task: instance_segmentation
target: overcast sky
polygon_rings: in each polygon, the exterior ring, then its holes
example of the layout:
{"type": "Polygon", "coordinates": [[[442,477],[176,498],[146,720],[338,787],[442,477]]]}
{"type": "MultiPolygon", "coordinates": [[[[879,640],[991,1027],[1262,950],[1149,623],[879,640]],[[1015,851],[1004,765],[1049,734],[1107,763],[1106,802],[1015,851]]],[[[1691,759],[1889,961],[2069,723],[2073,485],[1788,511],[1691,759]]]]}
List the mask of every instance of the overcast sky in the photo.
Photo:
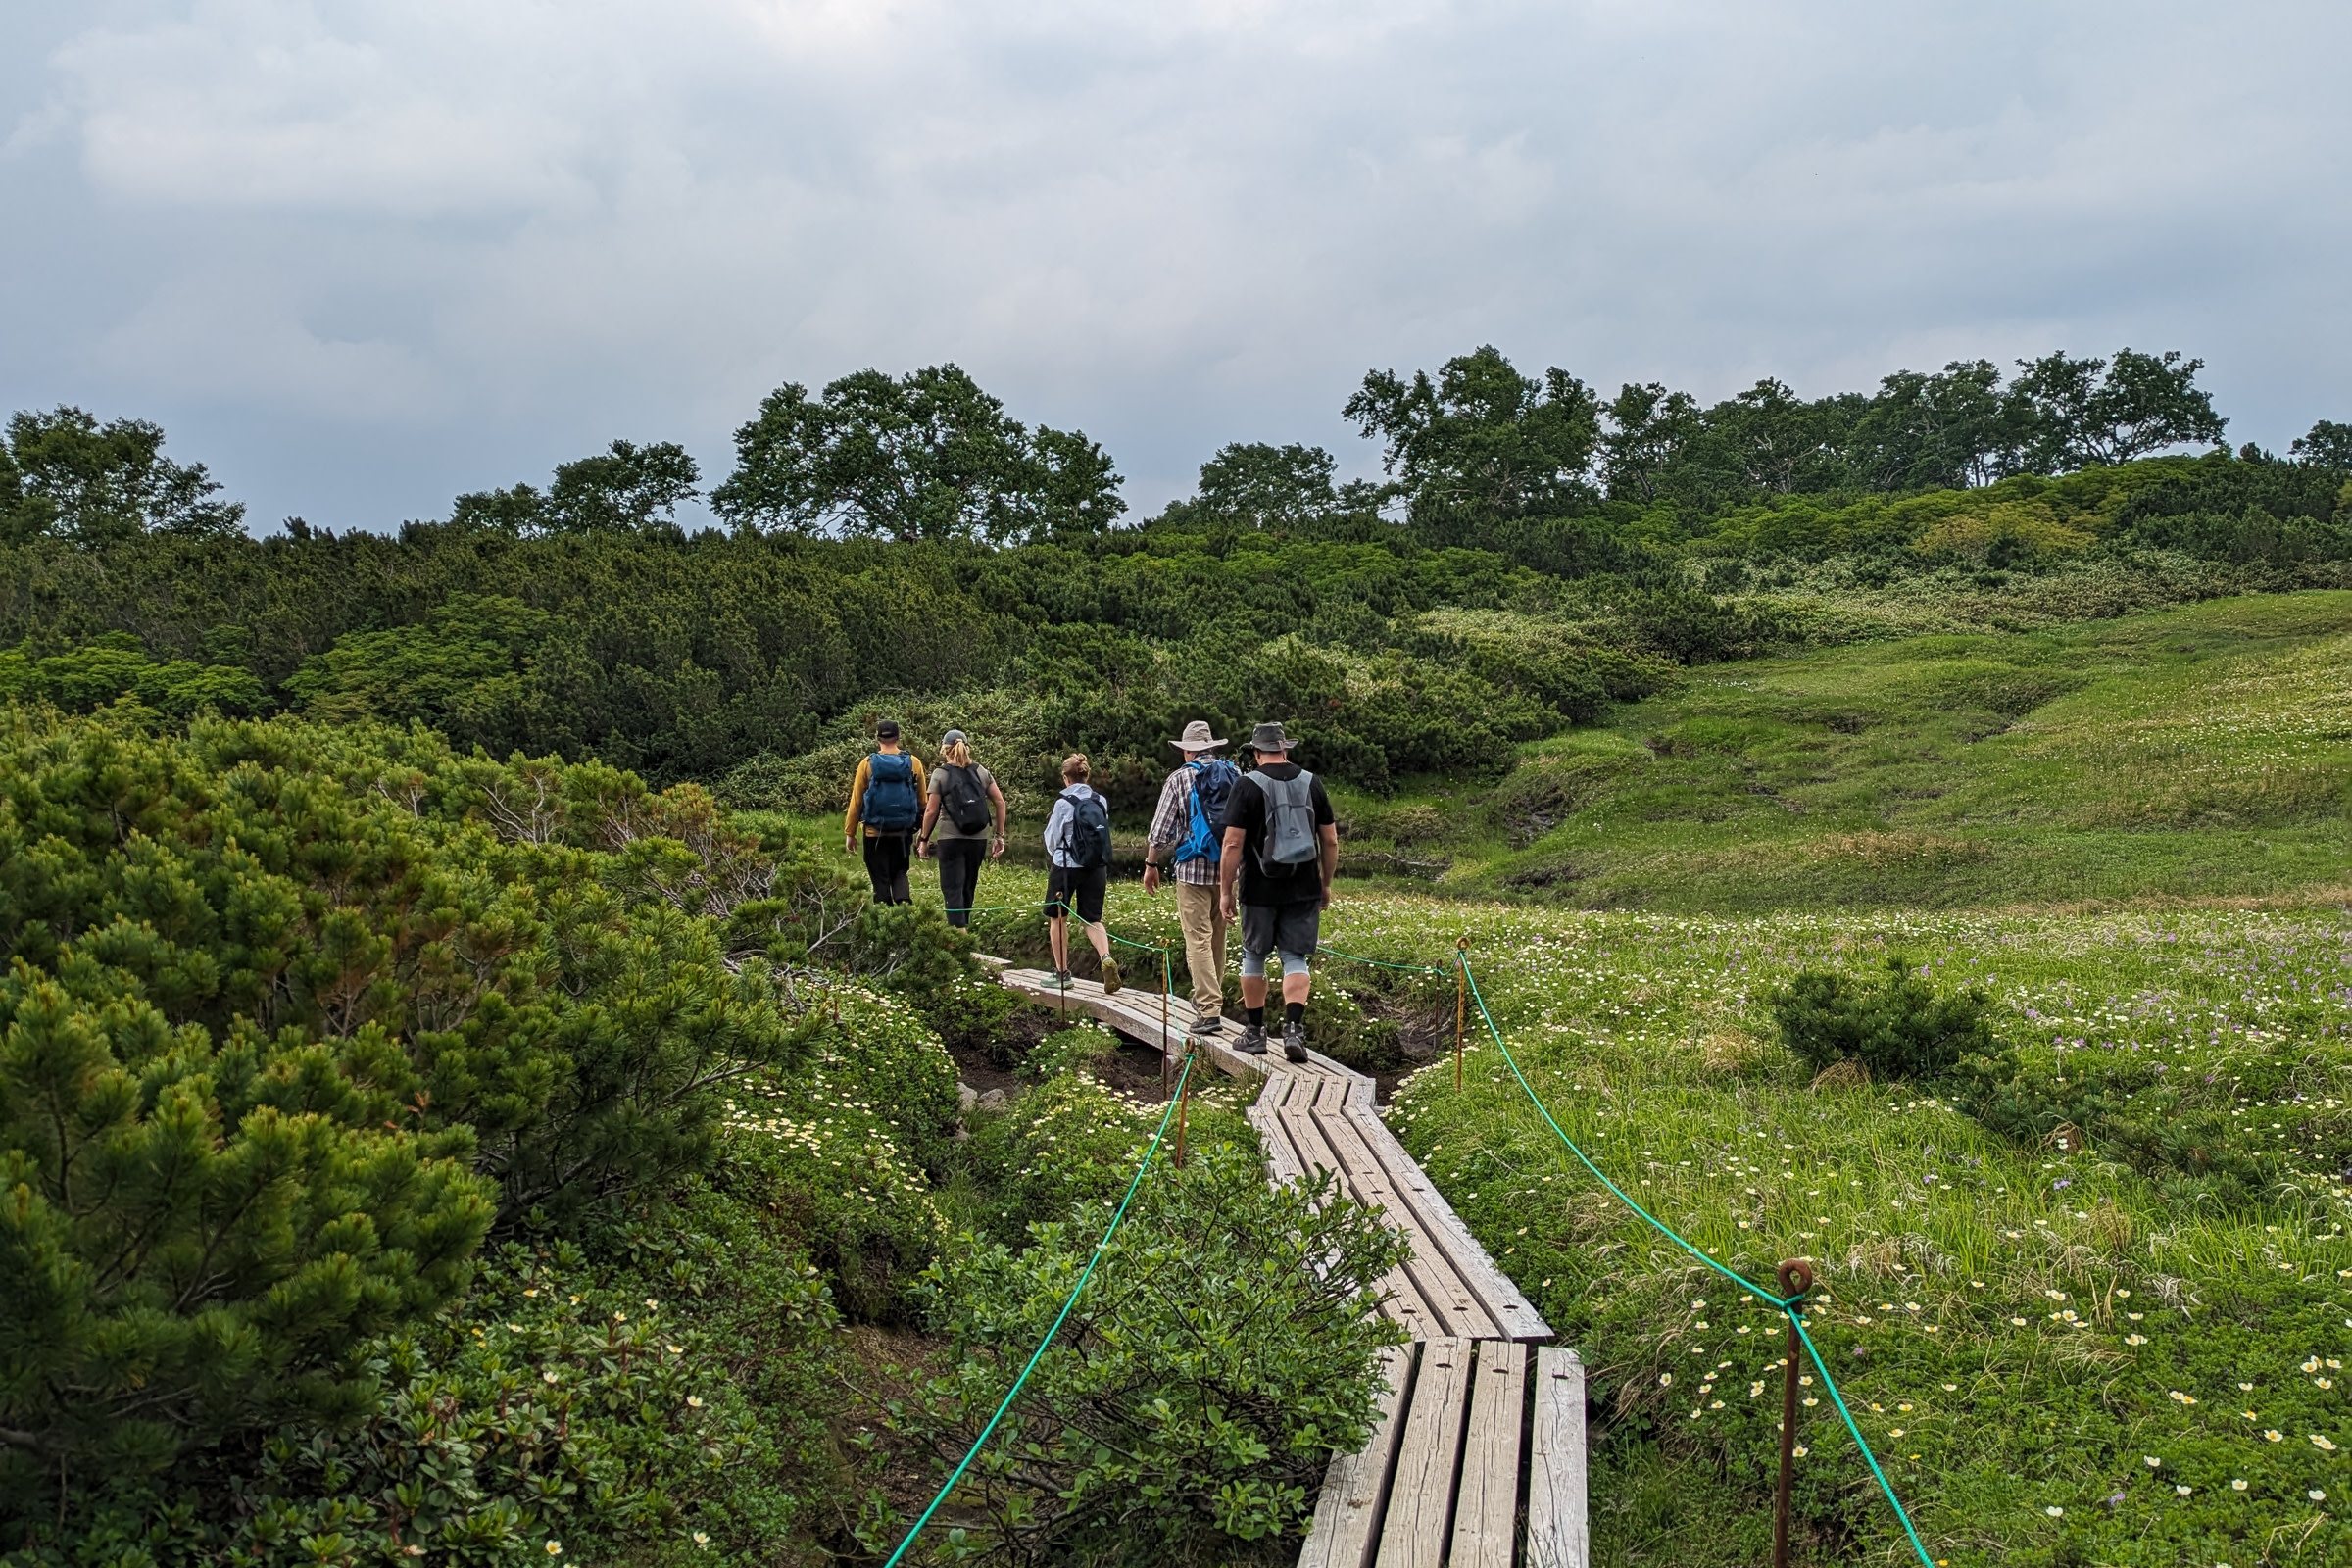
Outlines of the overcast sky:
{"type": "Polygon", "coordinates": [[[2177,348],[2201,356],[2233,438],[2281,448],[2316,417],[2352,418],[2352,6],[2341,0],[1699,3],[1695,0],[992,3],[981,0],[0,0],[0,403],[157,418],[179,458],[206,461],[266,531],[287,513],[342,529],[443,514],[453,493],[531,479],[614,438],[684,441],[715,483],[731,465],[731,432],[776,383],[956,361],[1026,421],[1081,427],[1114,453],[1139,513],[1186,491],[1200,462],[1228,439],[1320,442],[1357,473],[1377,461],[1337,413],[1367,368],[1422,368],[1491,340],[1530,372],[1557,363],[1598,386],[1658,379],[1714,399],[1771,373],[1815,396],[1962,357],[2177,348]]]}

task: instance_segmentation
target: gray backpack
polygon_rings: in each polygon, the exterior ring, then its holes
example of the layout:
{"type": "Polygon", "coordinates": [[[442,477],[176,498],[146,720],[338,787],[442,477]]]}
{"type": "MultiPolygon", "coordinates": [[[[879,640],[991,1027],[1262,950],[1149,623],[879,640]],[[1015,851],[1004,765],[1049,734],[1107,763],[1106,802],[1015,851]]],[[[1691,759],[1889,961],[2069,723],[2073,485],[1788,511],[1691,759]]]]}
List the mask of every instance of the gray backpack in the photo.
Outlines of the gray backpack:
{"type": "Polygon", "coordinates": [[[1265,830],[1256,853],[1260,868],[1270,873],[1281,867],[1293,867],[1317,860],[1319,848],[1311,791],[1314,775],[1303,770],[1291,780],[1278,780],[1259,770],[1246,775],[1259,789],[1265,801],[1265,830]]]}

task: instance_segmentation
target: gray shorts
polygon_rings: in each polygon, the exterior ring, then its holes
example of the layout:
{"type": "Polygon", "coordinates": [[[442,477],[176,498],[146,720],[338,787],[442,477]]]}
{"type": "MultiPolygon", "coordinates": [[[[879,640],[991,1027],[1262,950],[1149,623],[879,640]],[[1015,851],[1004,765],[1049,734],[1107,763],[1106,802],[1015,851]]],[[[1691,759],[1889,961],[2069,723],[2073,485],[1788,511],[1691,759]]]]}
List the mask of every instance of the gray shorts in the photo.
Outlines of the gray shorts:
{"type": "Polygon", "coordinates": [[[1311,956],[1319,940],[1320,907],[1315,902],[1278,906],[1243,905],[1241,910],[1242,954],[1240,973],[1247,977],[1264,977],[1268,954],[1279,953],[1285,975],[1309,972],[1311,956]]]}

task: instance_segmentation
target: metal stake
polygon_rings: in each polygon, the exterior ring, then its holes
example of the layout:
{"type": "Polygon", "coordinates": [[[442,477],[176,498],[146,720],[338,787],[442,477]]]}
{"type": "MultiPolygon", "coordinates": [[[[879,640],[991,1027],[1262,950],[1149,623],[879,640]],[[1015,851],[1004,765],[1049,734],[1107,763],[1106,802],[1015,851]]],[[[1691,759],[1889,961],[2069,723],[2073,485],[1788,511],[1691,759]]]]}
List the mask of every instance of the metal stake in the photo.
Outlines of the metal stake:
{"type": "Polygon", "coordinates": [[[1175,1163],[1178,1169],[1184,1168],[1186,1160],[1186,1124],[1190,1094],[1190,1070],[1192,1052],[1188,1042],[1186,1056],[1187,1069],[1183,1078],[1183,1092],[1178,1103],[1178,1134],[1175,1157],[1175,1163]]]}
{"type": "Polygon", "coordinates": [[[1463,1086],[1463,1063],[1466,1023],[1467,977],[1466,964],[1467,937],[1457,937],[1457,1022],[1455,1059],[1457,1092],[1463,1086]]]}
{"type": "Polygon", "coordinates": [[[1787,1260],[1780,1264],[1777,1277],[1783,1298],[1789,1303],[1790,1316],[1786,1338],[1786,1365],[1774,1539],[1773,1568],[1788,1568],[1788,1543],[1798,1390],[1800,1345],[1795,1315],[1814,1281],[1809,1267],[1803,1260],[1787,1260]]]}
{"type": "Polygon", "coordinates": [[[1160,1019],[1162,1034],[1161,1066],[1162,1070],[1163,1102],[1168,1098],[1168,1087],[1166,1075],[1169,1047],[1169,1013],[1170,992],[1172,988],[1172,969],[1168,952],[1163,948],[1163,981],[1160,1019]]]}

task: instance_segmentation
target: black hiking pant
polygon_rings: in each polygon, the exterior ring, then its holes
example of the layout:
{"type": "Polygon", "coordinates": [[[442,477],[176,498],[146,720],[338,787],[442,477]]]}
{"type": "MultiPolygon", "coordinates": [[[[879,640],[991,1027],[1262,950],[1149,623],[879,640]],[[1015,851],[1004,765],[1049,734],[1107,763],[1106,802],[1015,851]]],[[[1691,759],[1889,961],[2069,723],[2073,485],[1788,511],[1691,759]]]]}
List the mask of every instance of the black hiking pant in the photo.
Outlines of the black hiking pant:
{"type": "Polygon", "coordinates": [[[942,894],[950,923],[957,927],[969,926],[969,912],[976,901],[977,880],[990,843],[985,839],[949,839],[934,837],[931,850],[938,859],[942,894]]]}
{"type": "Polygon", "coordinates": [[[910,831],[875,832],[863,840],[863,858],[872,886],[873,901],[878,904],[905,904],[912,902],[908,879],[911,839],[910,831]]]}

